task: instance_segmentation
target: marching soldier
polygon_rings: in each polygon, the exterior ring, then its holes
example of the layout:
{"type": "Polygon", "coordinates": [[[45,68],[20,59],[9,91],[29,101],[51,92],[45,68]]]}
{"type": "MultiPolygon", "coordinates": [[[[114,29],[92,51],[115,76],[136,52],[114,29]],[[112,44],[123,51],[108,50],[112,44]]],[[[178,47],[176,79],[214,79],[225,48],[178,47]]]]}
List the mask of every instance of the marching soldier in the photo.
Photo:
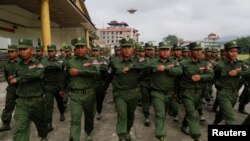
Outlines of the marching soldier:
{"type": "Polygon", "coordinates": [[[29,121],[34,121],[36,127],[38,132],[39,137],[43,140],[47,140],[47,125],[45,113],[45,100],[44,95],[45,95],[43,79],[44,73],[44,65],[38,60],[32,57],[32,53],[33,47],[31,40],[24,39],[20,39],[18,47],[21,58],[21,61],[17,63],[16,67],[15,76],[12,76],[10,80],[9,80],[11,84],[16,84],[18,85],[16,93],[18,97],[16,100],[16,106],[14,118],[15,118],[15,124],[16,126],[13,138],[14,141],[29,141],[30,131],[30,126],[31,122],[29,121]]]}
{"type": "Polygon", "coordinates": [[[174,95],[174,83],[175,77],[182,74],[182,69],[178,62],[172,59],[170,59],[170,46],[166,45],[166,43],[162,42],[160,43],[159,44],[159,59],[154,61],[151,63],[153,70],[153,72],[151,76],[151,87],[152,91],[151,94],[152,98],[152,102],[154,107],[156,117],[155,122],[156,129],[155,130],[155,137],[161,141],[165,141],[166,133],[166,121],[165,123],[166,116],[166,112],[172,105],[172,103],[174,95]]]}
{"type": "Polygon", "coordinates": [[[60,48],[60,54],[56,57],[60,60],[64,60],[66,55],[65,51],[65,47],[67,46],[62,46],[61,50],[60,48]]]}
{"type": "Polygon", "coordinates": [[[86,56],[87,52],[88,52],[86,40],[84,38],[78,37],[78,38],[71,41],[72,45],[74,45],[76,49],[77,55],[78,56],[68,61],[66,68],[67,75],[69,78],[70,97],[71,101],[70,100],[71,108],[71,119],[70,136],[69,140],[72,141],[80,141],[82,112],[84,112],[85,120],[84,126],[84,130],[86,134],[86,140],[89,141],[93,141],[92,136],[91,134],[93,130],[94,126],[95,104],[96,100],[95,89],[95,77],[100,74],[99,73],[99,69],[97,65],[95,65],[96,61],[86,56]]]}
{"type": "Polygon", "coordinates": [[[17,85],[15,84],[11,84],[10,81],[14,75],[15,71],[15,66],[18,62],[18,55],[17,46],[15,45],[9,45],[8,48],[8,61],[4,62],[3,64],[5,80],[8,82],[8,85],[6,89],[7,93],[6,95],[5,106],[2,113],[1,118],[3,124],[0,128],[0,131],[10,130],[10,124],[12,116],[15,106],[15,101],[17,97],[16,92],[17,85]]]}
{"type": "Polygon", "coordinates": [[[55,45],[51,45],[49,46],[48,47],[48,59],[44,60],[43,63],[45,67],[45,75],[44,80],[45,84],[46,96],[46,106],[47,112],[46,116],[47,116],[48,127],[48,131],[52,131],[53,130],[52,121],[54,105],[54,98],[56,99],[58,108],[60,112],[60,121],[64,121],[65,119],[64,115],[65,109],[63,102],[64,89],[64,85],[63,68],[63,62],[60,60],[56,58],[56,52],[57,50],[55,45]]]}
{"type": "Polygon", "coordinates": [[[183,75],[180,82],[182,89],[181,96],[186,112],[186,114],[184,120],[182,124],[182,131],[187,134],[188,129],[189,127],[189,134],[194,140],[195,141],[200,141],[201,131],[200,132],[199,118],[198,111],[197,111],[200,101],[201,103],[202,97],[202,90],[204,87],[205,83],[213,78],[213,71],[210,64],[200,59],[202,49],[199,43],[195,42],[191,43],[190,43],[189,47],[191,51],[191,58],[181,63],[183,71],[183,75]]]}
{"type": "Polygon", "coordinates": [[[37,46],[36,49],[36,54],[35,55],[37,60],[42,61],[43,61],[44,58],[45,60],[44,52],[41,46],[37,46]]]}

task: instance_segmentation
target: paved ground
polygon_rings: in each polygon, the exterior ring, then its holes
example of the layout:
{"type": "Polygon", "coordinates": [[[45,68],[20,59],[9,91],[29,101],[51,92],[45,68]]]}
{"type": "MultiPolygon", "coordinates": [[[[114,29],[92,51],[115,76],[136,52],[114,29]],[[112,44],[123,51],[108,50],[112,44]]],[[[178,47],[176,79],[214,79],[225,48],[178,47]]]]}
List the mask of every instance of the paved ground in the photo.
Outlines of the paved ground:
{"type": "MultiPolygon", "coordinates": [[[[93,136],[95,141],[116,141],[118,140],[117,136],[115,132],[116,116],[116,111],[115,111],[110,89],[104,101],[104,108],[102,117],[101,121],[95,120],[95,126],[93,136]]],[[[153,121],[150,127],[145,127],[143,124],[143,116],[141,111],[141,107],[137,107],[136,113],[136,117],[133,128],[131,132],[132,137],[133,141],[157,141],[154,137],[154,123],[153,121]]],[[[63,123],[59,121],[59,113],[57,108],[55,105],[54,116],[53,114],[54,119],[53,123],[55,128],[56,129],[48,134],[49,141],[68,141],[70,125],[70,112],[67,108],[66,115],[66,119],[63,123]]],[[[178,123],[173,122],[173,118],[167,115],[167,141],[192,141],[191,137],[184,135],[180,130],[181,124],[180,120],[178,123]]],[[[214,114],[215,113],[211,112],[211,107],[209,107],[204,104],[204,114],[206,121],[201,123],[202,137],[202,141],[207,141],[207,125],[212,123],[214,118],[214,114]]],[[[12,134],[14,133],[15,123],[12,119],[11,126],[12,130],[4,132],[0,132],[0,141],[12,141],[12,134]]],[[[1,110],[4,106],[5,96],[5,91],[6,83],[0,83],[0,106],[1,110]]],[[[36,129],[32,122],[30,141],[39,141],[36,129]]],[[[237,119],[236,123],[240,124],[246,116],[238,113],[235,109],[235,116],[237,119]]],[[[180,114],[180,118],[182,121],[184,114],[184,110],[181,104],[180,114]]],[[[151,111],[152,115],[151,118],[154,122],[154,114],[152,106],[151,111]]],[[[81,140],[84,141],[84,130],[82,132],[81,140]]],[[[250,112],[250,104],[247,104],[247,111],[250,112]]],[[[237,109],[238,105],[234,108],[237,109]]],[[[2,109],[0,113],[1,115],[2,109]]],[[[84,124],[82,121],[82,125],[84,124]]]]}

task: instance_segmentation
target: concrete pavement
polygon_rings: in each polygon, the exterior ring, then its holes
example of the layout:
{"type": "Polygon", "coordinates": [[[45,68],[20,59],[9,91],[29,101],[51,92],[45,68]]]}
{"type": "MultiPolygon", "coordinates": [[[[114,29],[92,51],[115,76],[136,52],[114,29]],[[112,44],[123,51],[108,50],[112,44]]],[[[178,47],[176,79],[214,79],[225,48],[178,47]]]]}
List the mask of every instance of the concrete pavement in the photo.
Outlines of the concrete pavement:
{"type": "MultiPolygon", "coordinates": [[[[101,120],[95,120],[95,125],[93,135],[94,141],[117,141],[118,139],[115,131],[116,117],[116,113],[112,99],[111,90],[110,88],[106,97],[104,103],[102,118],[101,120]]],[[[151,113],[151,117],[152,121],[150,127],[145,127],[143,124],[143,115],[141,109],[141,107],[137,107],[136,112],[134,126],[131,132],[132,137],[132,141],[157,141],[154,136],[154,128],[155,130],[154,121],[154,114],[153,107],[150,108],[151,113]]],[[[70,116],[69,105],[66,111],[66,120],[62,122],[59,121],[59,113],[56,105],[55,104],[53,119],[54,117],[53,124],[55,129],[48,134],[49,141],[68,141],[69,136],[70,124],[70,116]]],[[[173,122],[173,118],[168,115],[166,119],[167,123],[167,141],[193,141],[190,137],[184,134],[180,130],[181,122],[185,113],[182,104],[180,107],[180,115],[179,119],[179,123],[173,122]]],[[[206,121],[201,123],[202,138],[201,136],[202,141],[207,141],[207,125],[213,123],[215,113],[211,112],[211,105],[210,107],[204,104],[203,109],[206,121]]],[[[12,141],[12,137],[14,132],[15,123],[13,118],[11,124],[11,131],[0,132],[0,141],[12,141]]],[[[5,97],[5,91],[6,83],[0,83],[0,108],[2,109],[4,107],[5,97]]],[[[31,130],[30,141],[41,141],[38,137],[36,129],[33,122],[32,122],[31,126],[31,130]]],[[[243,121],[246,116],[239,113],[236,109],[238,108],[238,104],[237,104],[234,111],[237,125],[243,121]]],[[[247,112],[250,112],[250,104],[248,104],[246,108],[247,112]]],[[[84,141],[84,131],[82,130],[81,140],[84,141]]],[[[84,120],[82,120],[82,125],[84,124],[84,120]]],[[[1,115],[2,110],[1,109],[0,113],[1,115]]]]}

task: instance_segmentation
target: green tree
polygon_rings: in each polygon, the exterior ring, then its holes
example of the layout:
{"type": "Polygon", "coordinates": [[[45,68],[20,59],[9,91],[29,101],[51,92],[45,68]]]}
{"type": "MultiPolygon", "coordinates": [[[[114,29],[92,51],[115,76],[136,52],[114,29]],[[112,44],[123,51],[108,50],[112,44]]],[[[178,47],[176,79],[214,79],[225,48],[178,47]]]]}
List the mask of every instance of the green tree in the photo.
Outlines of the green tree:
{"type": "Polygon", "coordinates": [[[169,44],[170,45],[178,44],[178,40],[177,36],[173,35],[168,35],[168,36],[163,38],[163,41],[169,44]]]}
{"type": "Polygon", "coordinates": [[[250,51],[250,36],[246,36],[248,37],[243,37],[236,39],[236,41],[239,47],[240,47],[239,52],[240,53],[249,53],[250,51]]]}

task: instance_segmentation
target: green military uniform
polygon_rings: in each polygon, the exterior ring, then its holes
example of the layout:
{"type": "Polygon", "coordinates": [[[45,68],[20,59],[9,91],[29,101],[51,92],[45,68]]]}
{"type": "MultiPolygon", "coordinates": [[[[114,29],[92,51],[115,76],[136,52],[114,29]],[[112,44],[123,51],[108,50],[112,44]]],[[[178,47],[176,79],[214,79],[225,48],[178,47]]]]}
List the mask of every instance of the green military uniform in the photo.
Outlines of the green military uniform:
{"type": "MultiPolygon", "coordinates": [[[[218,97],[219,107],[219,112],[217,112],[215,117],[214,124],[218,124],[219,123],[224,119],[226,125],[230,125],[234,124],[235,121],[233,113],[233,108],[235,105],[237,101],[238,97],[238,91],[240,79],[239,80],[240,76],[248,75],[247,74],[250,69],[247,69],[248,71],[245,71],[244,65],[242,61],[236,60],[231,60],[225,59],[227,60],[220,61],[216,64],[214,69],[215,73],[215,84],[218,92],[217,99],[218,97]],[[237,70],[237,75],[235,76],[231,76],[230,77],[229,72],[233,70],[237,70]]],[[[238,44],[234,41],[230,41],[232,42],[228,42],[223,46],[225,47],[225,51],[227,51],[233,48],[238,48],[238,44]]]]}
{"type": "MultiPolygon", "coordinates": [[[[124,60],[124,58],[123,57],[113,63],[112,67],[112,71],[107,80],[107,85],[112,80],[113,80],[112,84],[113,88],[113,98],[116,106],[117,112],[117,118],[116,131],[119,137],[120,141],[130,140],[131,137],[130,137],[129,133],[131,128],[132,128],[134,120],[134,114],[139,97],[139,91],[137,86],[139,81],[139,76],[140,70],[141,68],[137,65],[137,61],[136,60],[132,60],[131,56],[129,60],[124,60]],[[128,66],[128,71],[124,74],[123,69],[128,66]]],[[[133,42],[132,39],[122,39],[121,47],[129,47],[129,48],[133,46],[133,42]]]]}
{"type": "MultiPolygon", "coordinates": [[[[7,91],[5,103],[5,106],[2,113],[1,117],[2,123],[3,121],[3,125],[4,126],[0,127],[0,131],[9,130],[10,128],[10,124],[12,116],[13,110],[14,112],[15,105],[15,101],[17,97],[16,92],[17,85],[13,84],[10,84],[7,77],[14,76],[15,70],[15,66],[18,62],[18,58],[17,57],[14,59],[6,61],[3,63],[4,73],[5,79],[8,83],[6,90],[7,91]]],[[[17,51],[17,46],[13,45],[9,45],[11,46],[8,46],[8,52],[11,51],[17,51]]]]}
{"type": "MultiPolygon", "coordinates": [[[[163,141],[166,135],[166,121],[165,123],[166,116],[166,112],[171,106],[173,100],[174,90],[174,81],[176,77],[177,76],[182,74],[182,69],[178,62],[169,58],[165,60],[160,59],[150,62],[151,66],[152,64],[153,72],[151,76],[151,84],[150,84],[152,91],[151,90],[152,102],[154,107],[156,119],[155,120],[155,125],[156,127],[155,132],[155,136],[159,139],[163,141]],[[165,69],[164,71],[160,72],[159,72],[156,67],[160,65],[164,65],[165,69]]],[[[168,46],[162,42],[159,45],[159,50],[165,49],[169,49],[170,51],[170,46],[168,46]]]]}
{"type": "MultiPolygon", "coordinates": [[[[64,58],[66,57],[61,54],[57,56],[57,59],[62,60],[66,59],[64,58]]],[[[66,46],[65,45],[61,47],[63,48],[60,49],[60,51],[65,51],[66,46]]]]}
{"type": "MultiPolygon", "coordinates": [[[[40,61],[42,61],[47,58],[43,55],[41,56],[36,56],[35,58],[40,61]]],[[[37,46],[36,49],[36,51],[43,51],[43,50],[42,46],[37,46]]]]}
{"type": "MultiPolygon", "coordinates": [[[[71,108],[71,119],[70,136],[69,140],[72,141],[80,141],[81,127],[82,112],[84,112],[85,117],[83,118],[85,119],[84,126],[84,130],[87,135],[87,139],[91,141],[91,134],[93,130],[94,126],[95,105],[96,99],[94,88],[95,88],[95,76],[99,75],[99,70],[98,66],[92,63],[92,59],[85,56],[82,57],[78,56],[77,57],[72,59],[68,61],[66,68],[67,75],[69,78],[70,97],[71,101],[70,100],[71,108]],[[69,73],[71,69],[77,69],[79,73],[75,76],[69,76],[70,74],[69,73]]],[[[81,47],[85,47],[86,49],[87,45],[86,42],[84,38],[78,37],[80,38],[74,39],[72,41],[72,46],[73,44],[76,48],[81,47]]]]}
{"type": "MultiPolygon", "coordinates": [[[[197,109],[199,104],[202,100],[202,90],[204,87],[205,83],[213,78],[213,71],[211,67],[208,63],[203,61],[204,60],[197,59],[197,61],[193,61],[193,58],[189,58],[191,59],[186,60],[181,63],[183,70],[183,75],[180,82],[182,88],[181,97],[186,111],[186,115],[182,124],[183,124],[181,128],[189,126],[190,136],[196,141],[198,141],[201,135],[199,121],[199,117],[197,109]],[[197,81],[193,81],[192,76],[195,76],[193,75],[199,75],[201,79],[197,81]]],[[[189,45],[190,50],[201,50],[201,45],[200,47],[199,43],[194,42],[189,45]]]]}
{"type": "MultiPolygon", "coordinates": [[[[150,68],[146,68],[142,70],[141,75],[142,75],[141,78],[139,85],[140,85],[141,99],[142,107],[142,111],[144,115],[145,121],[144,119],[144,124],[145,126],[149,126],[150,125],[150,121],[149,116],[150,115],[149,108],[152,101],[152,99],[150,95],[151,94],[150,81],[151,70],[150,68]]],[[[150,64],[148,63],[155,59],[154,56],[145,56],[145,59],[141,62],[143,63],[150,64]]],[[[152,44],[148,43],[146,43],[144,49],[147,50],[154,50],[154,48],[152,44]]]]}
{"type": "MultiPolygon", "coordinates": [[[[60,119],[62,122],[65,118],[64,116],[65,108],[63,104],[63,96],[59,94],[60,91],[64,91],[64,87],[63,68],[63,62],[55,57],[56,58],[52,58],[44,59],[43,63],[45,67],[45,74],[44,78],[46,94],[46,103],[47,115],[46,113],[48,125],[48,131],[53,130],[52,123],[53,112],[54,106],[54,96],[57,102],[58,108],[60,112],[60,119]]],[[[49,46],[48,47],[48,51],[57,51],[55,45],[51,45],[49,46]]]]}
{"type": "MultiPolygon", "coordinates": [[[[46,138],[47,134],[47,124],[45,114],[45,102],[44,93],[45,95],[43,80],[44,72],[44,68],[43,64],[34,58],[30,58],[29,62],[24,63],[24,59],[17,63],[16,68],[16,80],[18,85],[17,90],[17,94],[18,98],[16,100],[16,106],[14,118],[15,118],[15,124],[16,126],[13,138],[14,141],[29,141],[31,121],[34,121],[36,127],[38,132],[38,135],[43,138],[46,138]]],[[[20,39],[18,47],[20,50],[24,48],[28,48],[32,47],[32,41],[25,39],[20,39]]]]}
{"type": "MultiPolygon", "coordinates": [[[[104,57],[98,56],[93,56],[93,58],[97,60],[96,65],[99,65],[100,71],[100,75],[96,77],[96,86],[95,90],[96,98],[96,103],[97,117],[95,117],[99,120],[101,119],[101,115],[102,111],[103,103],[105,96],[105,91],[104,84],[107,78],[108,72],[108,65],[107,61],[104,57]]],[[[100,46],[96,45],[95,47],[94,44],[91,48],[91,51],[100,51],[100,46]]]]}

